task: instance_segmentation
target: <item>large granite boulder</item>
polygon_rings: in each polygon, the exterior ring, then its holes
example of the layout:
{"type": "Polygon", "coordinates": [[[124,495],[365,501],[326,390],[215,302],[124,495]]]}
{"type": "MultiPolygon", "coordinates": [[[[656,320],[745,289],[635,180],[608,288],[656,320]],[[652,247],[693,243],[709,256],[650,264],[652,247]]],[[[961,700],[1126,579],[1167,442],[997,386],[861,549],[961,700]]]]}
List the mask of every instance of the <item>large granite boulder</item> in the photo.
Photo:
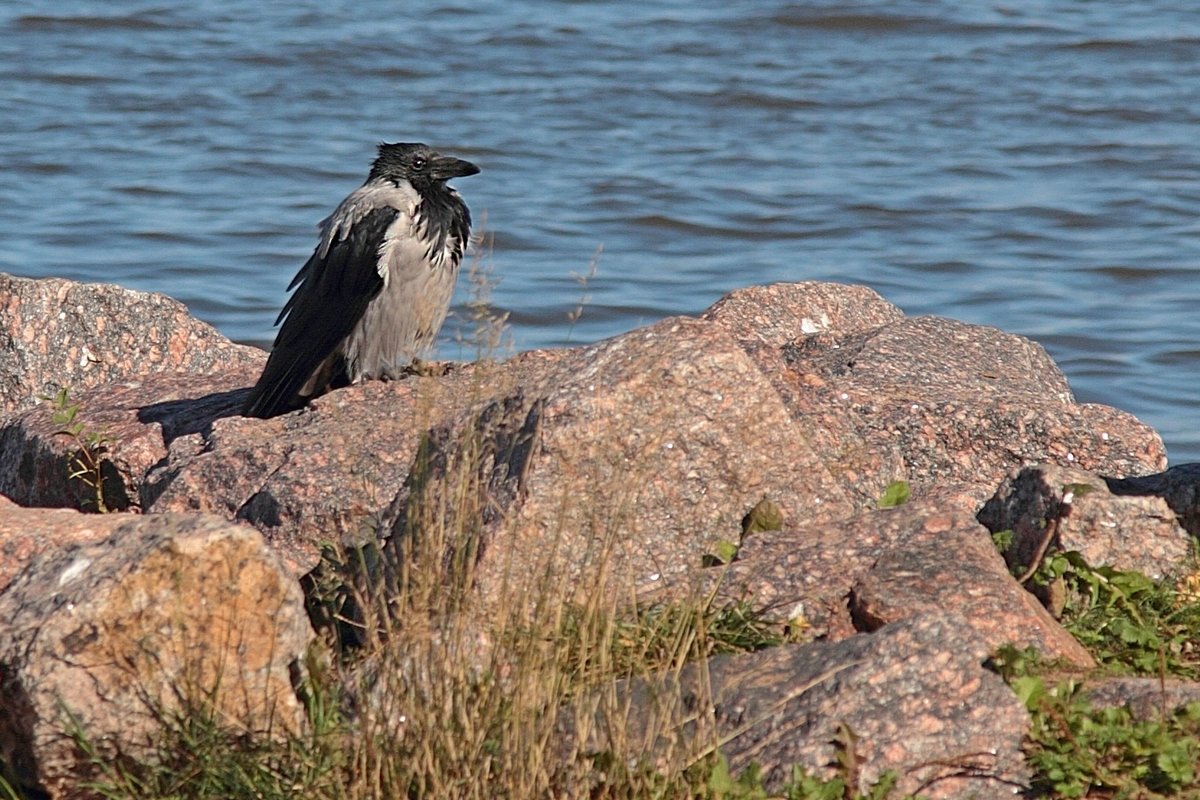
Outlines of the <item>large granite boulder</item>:
{"type": "Polygon", "coordinates": [[[254,529],[207,515],[82,515],[77,512],[0,508],[5,527],[45,532],[64,529],[64,515],[89,518],[78,522],[83,530],[105,529],[106,537],[80,536],[74,545],[56,547],[31,558],[17,577],[6,582],[0,599],[0,758],[19,786],[64,798],[75,797],[80,781],[96,777],[96,764],[82,752],[73,736],[83,734],[99,759],[148,756],[164,721],[177,714],[210,714],[252,735],[295,736],[308,724],[292,678],[303,673],[303,655],[313,636],[300,590],[254,529]]]}
{"type": "Polygon", "coordinates": [[[161,294],[134,291],[110,284],[86,284],[54,278],[36,280],[0,273],[0,400],[0,416],[32,408],[64,387],[77,394],[90,388],[127,379],[141,379],[161,371],[190,374],[224,372],[247,364],[261,369],[266,357],[255,348],[234,344],[209,325],[192,317],[182,303],[161,294]]]}

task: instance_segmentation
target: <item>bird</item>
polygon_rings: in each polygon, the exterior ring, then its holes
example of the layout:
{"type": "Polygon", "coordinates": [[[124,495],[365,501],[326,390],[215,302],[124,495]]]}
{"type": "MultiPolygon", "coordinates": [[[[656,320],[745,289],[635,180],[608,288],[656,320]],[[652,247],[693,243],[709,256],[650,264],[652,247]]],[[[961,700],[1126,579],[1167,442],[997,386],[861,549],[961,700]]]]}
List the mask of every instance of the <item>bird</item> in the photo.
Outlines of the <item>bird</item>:
{"type": "Polygon", "coordinates": [[[434,341],[447,315],[460,263],[469,242],[471,219],[468,207],[448,180],[481,172],[474,163],[438,153],[424,143],[380,143],[366,181],[320,222],[317,248],[286,288],[292,293],[275,322],[279,329],[266,365],[243,408],[243,416],[268,418],[301,408],[317,395],[367,379],[392,379],[400,376],[434,341]]]}

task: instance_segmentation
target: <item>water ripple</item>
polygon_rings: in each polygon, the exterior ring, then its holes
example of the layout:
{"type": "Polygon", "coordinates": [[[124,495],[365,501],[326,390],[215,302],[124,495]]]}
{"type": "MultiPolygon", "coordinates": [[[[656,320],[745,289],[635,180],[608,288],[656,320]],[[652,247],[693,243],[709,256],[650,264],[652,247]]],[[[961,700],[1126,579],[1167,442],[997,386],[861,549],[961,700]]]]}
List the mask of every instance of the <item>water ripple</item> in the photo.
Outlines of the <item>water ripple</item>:
{"type": "Polygon", "coordinates": [[[132,31],[165,30],[175,27],[173,23],[159,18],[158,14],[163,12],[149,11],[137,14],[104,16],[83,14],[67,16],[41,15],[20,15],[14,21],[16,26],[31,32],[46,31],[68,31],[75,29],[94,31],[132,31]]]}
{"type": "MultiPolygon", "coordinates": [[[[331,0],[321,6],[224,1],[166,6],[142,0],[76,0],[39,13],[0,9],[0,80],[7,90],[8,127],[0,136],[0,270],[119,282],[175,295],[237,340],[267,343],[288,281],[313,248],[316,222],[362,181],[376,141],[425,140],[481,164],[482,175],[456,182],[491,241],[479,258],[500,279],[491,303],[510,313],[517,348],[588,342],[673,314],[696,312],[737,286],[781,280],[828,279],[872,285],[911,314],[938,313],[1020,332],[1042,340],[1067,373],[1078,396],[1128,408],[1163,430],[1175,459],[1200,457],[1200,405],[1193,399],[1200,338],[1200,155],[1195,87],[1200,76],[1200,7],[1156,0],[994,6],[933,0],[856,0],[852,3],[567,3],[546,9],[527,0],[429,3],[398,11],[383,0],[331,0]],[[585,274],[601,245],[597,273],[584,290],[572,275],[585,274]],[[585,292],[591,298],[573,327],[567,320],[585,292]]],[[[442,349],[454,355],[470,321],[464,284],[442,349]]]]}

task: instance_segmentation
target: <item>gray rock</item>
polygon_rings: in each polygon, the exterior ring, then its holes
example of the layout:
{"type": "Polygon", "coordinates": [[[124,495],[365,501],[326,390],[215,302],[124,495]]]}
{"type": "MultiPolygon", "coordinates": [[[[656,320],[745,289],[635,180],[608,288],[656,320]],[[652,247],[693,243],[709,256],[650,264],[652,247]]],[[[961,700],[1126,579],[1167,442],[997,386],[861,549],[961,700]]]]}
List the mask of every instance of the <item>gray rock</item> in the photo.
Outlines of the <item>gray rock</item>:
{"type": "Polygon", "coordinates": [[[934,317],[905,318],[871,330],[827,331],[802,337],[781,346],[748,346],[748,351],[774,384],[794,416],[824,429],[819,438],[826,467],[841,477],[866,508],[893,479],[907,480],[922,492],[949,484],[996,483],[1011,469],[1031,463],[1054,462],[1116,476],[1153,473],[1166,466],[1165,450],[1157,433],[1128,414],[1108,407],[1074,403],[1064,377],[1038,344],[999,330],[934,317]]]}
{"type": "Polygon", "coordinates": [[[246,365],[261,367],[266,355],[256,348],[235,345],[210,326],[190,316],[184,304],[160,294],[139,292],[108,284],[83,284],[57,278],[31,279],[0,274],[0,416],[37,406],[42,396],[54,396],[60,388],[68,388],[72,394],[115,381],[141,379],[160,371],[194,374],[220,372],[246,365]]]}
{"type": "Polygon", "coordinates": [[[785,621],[803,620],[824,641],[709,662],[685,671],[685,683],[707,671],[714,683],[715,726],[735,767],[758,759],[776,785],[795,762],[826,770],[840,721],[855,733],[863,785],[888,768],[901,771],[901,789],[934,797],[1007,796],[1027,778],[1018,750],[1026,719],[1019,703],[979,662],[999,644],[1013,641],[1086,665],[1088,655],[1009,578],[974,514],[1006,474],[1026,476],[1006,483],[980,520],[1031,531],[1061,504],[1061,485],[1083,482],[1061,534],[1103,549],[1088,558],[1134,568],[1171,562],[1188,539],[1174,519],[1196,517],[1193,473],[1161,473],[1166,457],[1158,434],[1122,411],[1074,403],[1064,378],[1039,345],[998,330],[930,317],[908,318],[869,289],[817,283],[772,285],[732,292],[697,319],[674,318],[589,346],[447,368],[439,375],[349,387],[319,398],[307,409],[266,421],[236,415],[265,355],[230,343],[166,298],[118,289],[0,277],[0,350],[15,355],[0,381],[0,491],[24,505],[81,506],[89,495],[70,475],[74,449],[36,397],[68,385],[87,429],[105,432],[104,487],[113,509],[216,513],[105,517],[0,506],[0,618],[15,620],[0,636],[0,668],[15,677],[0,704],[0,756],[25,779],[57,793],[77,771],[49,697],[107,710],[83,718],[98,734],[134,749],[149,733],[143,699],[167,702],[165,687],[217,654],[254,673],[232,696],[238,711],[262,718],[253,698],[271,698],[287,727],[302,725],[285,669],[311,636],[293,579],[314,568],[324,543],[380,545],[392,568],[430,544],[438,557],[469,555],[473,584],[492,610],[538,584],[549,568],[580,592],[637,588],[646,599],[716,585],[718,602],[746,602],[785,621]],[[742,517],[766,495],[781,511],[783,524],[742,541],[737,562],[713,571],[702,566],[723,540],[739,541],[742,517]],[[199,636],[217,610],[239,624],[237,654],[199,636]],[[115,621],[131,619],[163,631],[150,650],[121,636],[115,621]],[[910,482],[914,500],[898,509],[878,511],[878,496],[897,478],[910,482]],[[270,559],[257,535],[219,519],[251,522],[287,567],[270,559]],[[116,663],[127,664],[143,693],[133,698],[116,663]],[[100,696],[129,707],[125,717],[108,711],[100,696]],[[205,645],[187,657],[178,649],[194,640],[205,645]],[[1123,549],[1128,561],[1102,560],[1123,549]]]}
{"type": "Polygon", "coordinates": [[[1004,555],[1009,564],[1023,569],[1033,565],[1040,552],[1078,551],[1090,565],[1138,571],[1152,578],[1162,577],[1190,557],[1192,541],[1165,500],[1156,495],[1112,494],[1105,479],[1091,472],[1048,464],[1023,468],[1007,477],[980,511],[979,520],[992,532],[1011,530],[1014,538],[1004,555]]]}
{"type": "MultiPolygon", "coordinates": [[[[208,707],[223,720],[250,733],[280,736],[302,732],[307,722],[291,681],[313,636],[299,588],[252,528],[205,515],[120,515],[107,539],[38,554],[0,596],[0,675],[0,757],[21,786],[46,792],[51,797],[74,797],[80,781],[95,774],[70,735],[73,728],[81,730],[102,758],[147,756],[162,720],[181,709],[208,707]]],[[[61,525],[62,511],[42,511],[61,525]]],[[[32,512],[24,512],[26,524],[37,525],[32,512]]]]}
{"type": "MultiPolygon", "coordinates": [[[[873,634],[856,636],[840,642],[784,646],[752,654],[714,657],[704,664],[687,666],[677,675],[628,683],[618,690],[614,708],[628,704],[619,733],[624,741],[646,741],[651,730],[667,730],[668,734],[651,740],[647,755],[657,760],[693,760],[712,741],[719,741],[733,771],[738,772],[755,760],[763,769],[764,784],[776,788],[790,778],[792,766],[798,764],[823,777],[836,775],[837,740],[850,731],[860,791],[864,791],[887,770],[898,773],[897,795],[916,793],[929,798],[1010,798],[1030,780],[1020,747],[1029,724],[1028,713],[999,677],[980,666],[989,649],[957,615],[929,613],[890,625],[873,634]],[[678,706],[668,703],[674,697],[684,698],[678,706]]],[[[582,732],[576,719],[564,713],[558,720],[565,750],[578,746],[586,752],[604,752],[618,745],[605,733],[612,728],[599,719],[582,732]]]]}
{"type": "MultiPolygon", "coordinates": [[[[520,476],[519,482],[486,480],[499,494],[476,503],[490,518],[477,524],[480,536],[521,561],[504,568],[536,574],[535,555],[555,550],[577,573],[608,535],[623,539],[620,567],[644,583],[695,568],[719,540],[737,535],[741,516],[766,493],[795,525],[867,511],[892,479],[907,479],[920,495],[943,487],[986,484],[1035,458],[1088,464],[1117,476],[1155,471],[1165,458],[1157,434],[1120,411],[1072,403],[1065,381],[1037,344],[996,330],[933,318],[910,319],[864,288],[812,283],[751,288],[732,293],[699,319],[671,319],[588,347],[523,354],[505,362],[450,369],[442,376],[354,386],[320,398],[308,409],[265,422],[230,416],[260,361],[230,368],[219,377],[190,383],[164,376],[108,385],[82,397],[86,418],[116,431],[109,467],[113,490],[131,509],[209,511],[255,524],[299,574],[316,565],[321,542],[353,542],[402,531],[420,442],[434,463],[462,463],[456,452],[475,446],[481,419],[503,431],[525,431],[529,441],[503,469],[520,476]]],[[[0,490],[28,505],[77,505],[81,499],[63,479],[69,454],[46,420],[47,411],[35,409],[0,433],[0,490]]],[[[484,564],[479,574],[483,586],[497,573],[484,564]]]]}
{"type": "Polygon", "coordinates": [[[1160,720],[1168,717],[1181,707],[1191,703],[1200,703],[1200,682],[1154,677],[1108,677],[1087,680],[1082,689],[1093,708],[1126,708],[1135,720],[1160,720]]]}
{"type": "Polygon", "coordinates": [[[896,508],[866,512],[845,519],[785,528],[752,536],[743,543],[734,562],[687,576],[642,597],[646,601],[711,594],[719,604],[745,603],[768,619],[787,624],[795,636],[836,640],[879,629],[901,620],[939,610],[958,614],[993,651],[1003,645],[1032,646],[1049,659],[1063,659],[1081,667],[1095,666],[1092,657],[1011,575],[986,530],[975,520],[972,494],[945,494],[912,500],[896,508]]]}
{"type": "Polygon", "coordinates": [[[49,401],[14,415],[0,430],[0,466],[0,489],[1,493],[24,505],[100,510],[94,485],[98,480],[103,486],[103,504],[108,511],[138,510],[148,507],[156,468],[168,460],[170,445],[178,438],[192,444],[211,434],[216,420],[239,414],[248,384],[257,377],[259,366],[234,365],[222,373],[197,375],[163,372],[138,379],[122,380],[71,395],[70,402],[79,406],[73,422],[81,428],[79,437],[64,432],[64,425],[54,422],[55,407],[49,401]],[[83,447],[91,448],[100,465],[102,477],[85,480],[75,474],[83,447]],[[91,435],[102,437],[98,447],[83,441],[91,435]]]}
{"type": "MultiPolygon", "coordinates": [[[[673,319],[567,354],[554,363],[529,369],[513,366],[522,402],[503,404],[507,429],[531,431],[519,491],[506,493],[505,513],[485,526],[490,542],[478,575],[485,588],[542,574],[552,553],[566,574],[577,576],[600,566],[592,560],[606,554],[613,583],[643,585],[695,568],[720,539],[737,536],[743,515],[765,494],[771,496],[790,519],[812,519],[849,514],[852,503],[761,372],[722,328],[693,319],[673,319]],[[537,425],[527,424],[536,407],[537,425]]],[[[442,436],[443,448],[452,450],[473,436],[442,436]]]]}
{"type": "MultiPolygon", "coordinates": [[[[850,612],[859,630],[871,631],[915,615],[943,610],[959,615],[987,644],[991,653],[1003,646],[1033,647],[1047,659],[1059,659],[1085,669],[1096,666],[1093,657],[1014,579],[985,529],[973,520],[941,515],[926,518],[921,537],[915,537],[881,555],[855,584],[850,593],[850,612]]],[[[902,516],[907,512],[902,507],[891,514],[902,516]]]]}

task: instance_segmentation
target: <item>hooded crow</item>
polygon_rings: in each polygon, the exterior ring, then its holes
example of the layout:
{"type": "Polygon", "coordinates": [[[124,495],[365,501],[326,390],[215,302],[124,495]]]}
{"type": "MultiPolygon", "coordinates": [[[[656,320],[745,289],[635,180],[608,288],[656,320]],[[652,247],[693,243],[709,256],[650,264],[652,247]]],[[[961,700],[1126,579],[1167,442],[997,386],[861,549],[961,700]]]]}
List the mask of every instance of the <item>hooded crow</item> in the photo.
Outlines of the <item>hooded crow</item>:
{"type": "Polygon", "coordinates": [[[367,378],[393,378],[433,343],[447,315],[460,263],[468,242],[471,221],[468,208],[447,180],[479,173],[474,163],[439,154],[422,143],[382,143],[365,183],[342,201],[333,214],[321,222],[317,248],[287,288],[294,291],[275,322],[281,325],[266,366],[244,407],[243,415],[267,418],[302,407],[314,396],[367,378]]]}

